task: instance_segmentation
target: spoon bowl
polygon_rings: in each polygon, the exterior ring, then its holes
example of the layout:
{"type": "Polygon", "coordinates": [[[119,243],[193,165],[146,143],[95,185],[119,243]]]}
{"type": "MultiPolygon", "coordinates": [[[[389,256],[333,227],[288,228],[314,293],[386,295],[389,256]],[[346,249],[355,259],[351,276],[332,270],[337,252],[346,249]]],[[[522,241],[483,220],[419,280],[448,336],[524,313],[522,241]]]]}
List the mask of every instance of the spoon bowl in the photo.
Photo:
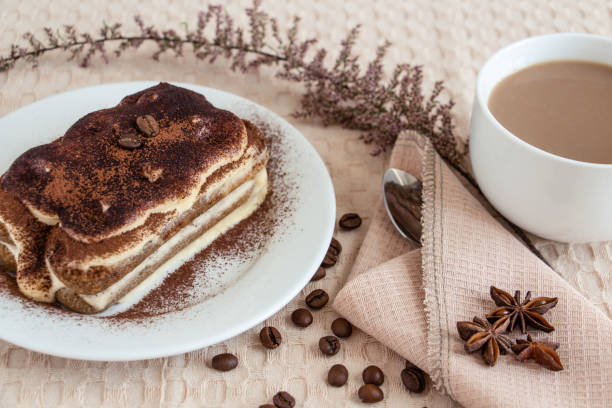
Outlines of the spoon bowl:
{"type": "Polygon", "coordinates": [[[397,230],[403,237],[408,238],[420,243],[421,233],[421,224],[422,184],[420,180],[408,172],[393,168],[389,168],[384,174],[382,183],[383,197],[384,205],[391,221],[397,230]]]}

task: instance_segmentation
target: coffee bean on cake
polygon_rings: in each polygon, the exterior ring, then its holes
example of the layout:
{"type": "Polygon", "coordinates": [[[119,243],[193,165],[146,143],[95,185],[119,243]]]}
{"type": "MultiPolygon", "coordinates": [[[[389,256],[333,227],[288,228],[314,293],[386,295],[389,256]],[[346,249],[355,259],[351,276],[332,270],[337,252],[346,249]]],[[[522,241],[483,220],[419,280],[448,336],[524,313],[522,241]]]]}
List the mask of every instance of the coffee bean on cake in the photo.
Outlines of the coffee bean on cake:
{"type": "Polygon", "coordinates": [[[138,128],[142,134],[146,137],[153,137],[159,134],[159,126],[157,122],[153,116],[149,114],[137,117],[136,122],[138,128]]]}
{"type": "Polygon", "coordinates": [[[128,150],[132,150],[136,149],[142,145],[142,144],[141,140],[137,137],[135,136],[131,136],[127,135],[129,136],[124,136],[119,138],[118,141],[119,146],[123,148],[128,150]]]}

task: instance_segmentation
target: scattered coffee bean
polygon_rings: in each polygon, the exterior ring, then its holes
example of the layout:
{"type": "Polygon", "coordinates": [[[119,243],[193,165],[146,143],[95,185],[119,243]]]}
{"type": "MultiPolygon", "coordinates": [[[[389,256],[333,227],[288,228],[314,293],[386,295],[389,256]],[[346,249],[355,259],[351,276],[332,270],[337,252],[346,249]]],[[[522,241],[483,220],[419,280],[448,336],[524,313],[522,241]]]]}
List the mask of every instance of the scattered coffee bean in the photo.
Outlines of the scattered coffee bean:
{"type": "Polygon", "coordinates": [[[151,115],[146,115],[137,117],[136,122],[138,128],[142,133],[146,137],[153,137],[159,134],[159,126],[155,118],[151,115]]]}
{"type": "Polygon", "coordinates": [[[419,393],[423,392],[425,390],[427,382],[425,372],[416,366],[409,362],[406,362],[406,367],[401,373],[401,377],[402,381],[405,386],[410,392],[419,393]]]}
{"type": "Polygon", "coordinates": [[[319,267],[312,278],[311,277],[311,281],[317,281],[325,277],[326,276],[326,272],[324,268],[323,267],[319,267]]]}
{"type": "Polygon", "coordinates": [[[118,143],[120,147],[130,150],[133,150],[141,146],[142,144],[141,140],[137,137],[133,136],[123,136],[118,139],[118,143]]]}
{"type": "Polygon", "coordinates": [[[329,299],[328,294],[324,290],[320,289],[315,289],[311,293],[307,295],[305,301],[308,306],[313,309],[320,309],[324,307],[327,303],[329,299]]]}
{"type": "Polygon", "coordinates": [[[347,383],[348,375],[348,370],[344,365],[340,364],[336,364],[329,369],[328,376],[328,383],[334,387],[338,387],[342,386],[347,383]]]}
{"type": "Polygon", "coordinates": [[[342,251],[342,247],[340,243],[336,238],[332,238],[330,245],[330,247],[328,251],[332,251],[336,256],[340,255],[341,251],[342,251]]]}
{"type": "Polygon", "coordinates": [[[382,401],[384,398],[384,394],[382,390],[376,385],[372,384],[366,384],[360,387],[358,391],[358,395],[362,402],[369,403],[374,403],[382,401]]]}
{"type": "Polygon", "coordinates": [[[328,268],[333,266],[337,263],[338,259],[337,257],[332,250],[328,250],[321,264],[322,268],[328,268]]]}
{"type": "Polygon", "coordinates": [[[350,230],[358,228],[361,224],[362,222],[361,218],[358,214],[354,213],[347,213],[342,216],[339,222],[339,226],[344,229],[346,230],[350,230]]]}
{"type": "Polygon", "coordinates": [[[365,384],[373,384],[379,386],[383,384],[384,380],[384,374],[380,368],[376,366],[372,365],[365,368],[362,374],[362,377],[365,384]]]}
{"type": "Polygon", "coordinates": [[[345,338],[351,336],[352,332],[352,327],[351,323],[347,320],[343,318],[337,318],[332,322],[331,327],[332,332],[337,336],[341,338],[345,338]]]}
{"type": "Polygon", "coordinates": [[[270,327],[265,327],[261,330],[259,335],[261,342],[263,346],[269,349],[275,349],[280,345],[282,341],[282,337],[280,333],[276,328],[269,326],[270,327]]]}
{"type": "Polygon", "coordinates": [[[303,308],[299,308],[292,313],[291,318],[294,324],[300,327],[308,327],[313,321],[313,317],[309,310],[303,308]]]}
{"type": "Polygon", "coordinates": [[[212,360],[212,367],[217,370],[222,371],[229,371],[237,367],[238,363],[238,358],[234,355],[230,353],[225,353],[214,356],[212,360]]]}
{"type": "Polygon", "coordinates": [[[340,349],[340,343],[338,338],[334,336],[323,336],[319,341],[319,347],[322,353],[328,356],[334,355],[338,353],[340,349]]]}
{"type": "Polygon", "coordinates": [[[281,391],[274,395],[273,400],[274,405],[278,408],[293,408],[295,405],[295,401],[294,397],[290,394],[284,391],[281,391]]]}

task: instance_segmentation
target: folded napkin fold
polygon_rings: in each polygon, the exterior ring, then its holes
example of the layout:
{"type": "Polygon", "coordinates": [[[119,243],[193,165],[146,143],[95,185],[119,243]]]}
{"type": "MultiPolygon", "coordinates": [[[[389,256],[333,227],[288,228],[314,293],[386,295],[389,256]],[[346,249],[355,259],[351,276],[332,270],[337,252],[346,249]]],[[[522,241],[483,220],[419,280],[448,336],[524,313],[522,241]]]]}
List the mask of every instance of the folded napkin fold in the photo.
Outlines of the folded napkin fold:
{"type": "MultiPolygon", "coordinates": [[[[461,183],[434,150],[428,140],[413,132],[405,132],[399,136],[391,156],[390,166],[408,171],[423,180],[423,221],[422,250],[400,236],[393,228],[380,201],[348,281],[335,298],[333,307],[355,325],[429,373],[436,388],[466,407],[612,407],[612,321],[501,226],[461,183]],[[529,330],[533,337],[560,342],[558,352],[564,366],[564,371],[552,372],[530,362],[520,363],[513,355],[501,356],[494,367],[486,366],[478,354],[467,354],[456,328],[456,322],[470,320],[475,316],[483,317],[496,307],[489,295],[490,284],[508,291],[520,290],[524,294],[530,289],[535,296],[559,297],[558,305],[544,316],[557,329],[549,334],[529,330]]],[[[516,328],[512,338],[526,338],[516,328]]]]}

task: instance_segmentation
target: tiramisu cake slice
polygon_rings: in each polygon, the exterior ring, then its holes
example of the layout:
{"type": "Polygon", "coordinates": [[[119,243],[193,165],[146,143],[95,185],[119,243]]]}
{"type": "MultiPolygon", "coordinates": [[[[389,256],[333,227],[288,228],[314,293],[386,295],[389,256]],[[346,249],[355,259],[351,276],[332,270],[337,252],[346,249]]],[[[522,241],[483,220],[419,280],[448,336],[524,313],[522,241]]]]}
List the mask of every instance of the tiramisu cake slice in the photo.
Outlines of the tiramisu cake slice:
{"type": "Polygon", "coordinates": [[[0,260],[7,269],[14,271],[20,291],[29,298],[43,302],[58,302],[77,312],[94,313],[105,310],[174,256],[189,257],[249,215],[263,202],[267,192],[267,151],[262,134],[253,124],[227,111],[215,108],[201,94],[165,83],[126,97],[115,107],[94,112],[77,121],[62,137],[48,144],[31,149],[18,158],[0,180],[0,260]]]}

